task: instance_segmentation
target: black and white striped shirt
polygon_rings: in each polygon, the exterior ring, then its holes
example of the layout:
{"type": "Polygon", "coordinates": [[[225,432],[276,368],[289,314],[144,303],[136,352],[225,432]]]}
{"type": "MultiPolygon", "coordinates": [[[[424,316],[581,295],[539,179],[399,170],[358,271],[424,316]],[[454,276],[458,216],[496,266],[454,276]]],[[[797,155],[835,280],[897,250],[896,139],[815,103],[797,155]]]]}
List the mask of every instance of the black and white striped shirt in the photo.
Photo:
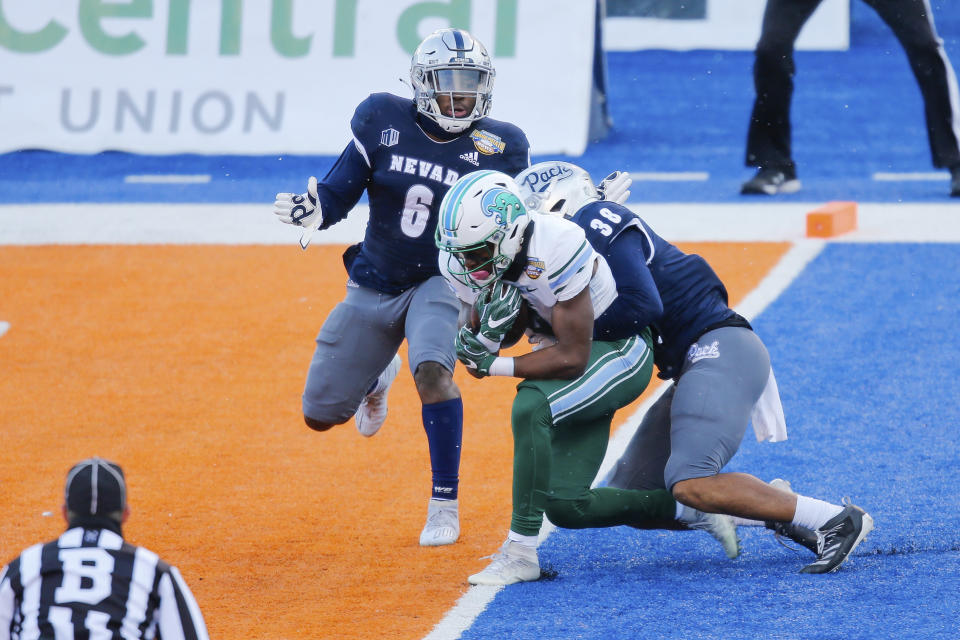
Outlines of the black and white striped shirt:
{"type": "Polygon", "coordinates": [[[121,536],[107,529],[87,529],[76,527],[68,530],[56,540],[31,546],[0,573],[0,640],[128,640],[160,638],[164,640],[208,640],[206,626],[196,601],[176,568],[166,563],[149,550],[126,543],[121,536]]]}

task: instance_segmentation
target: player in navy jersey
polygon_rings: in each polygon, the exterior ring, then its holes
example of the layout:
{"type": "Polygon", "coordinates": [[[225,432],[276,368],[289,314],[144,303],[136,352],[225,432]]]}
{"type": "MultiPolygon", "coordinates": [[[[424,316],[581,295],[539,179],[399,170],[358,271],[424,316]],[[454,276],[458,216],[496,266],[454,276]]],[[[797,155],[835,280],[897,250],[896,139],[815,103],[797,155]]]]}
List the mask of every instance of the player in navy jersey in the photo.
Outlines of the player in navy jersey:
{"type": "Polygon", "coordinates": [[[387,415],[387,393],[401,366],[397,348],[407,339],[409,365],[419,394],[432,465],[432,491],[420,544],[427,546],[453,544],[459,536],[458,490],[463,414],[461,395],[451,376],[457,359],[453,347],[458,327],[459,304],[439,273],[433,236],[440,200],[460,175],[484,167],[514,175],[529,165],[529,143],[517,126],[489,118],[495,72],[484,46],[463,29],[441,29],[424,39],[413,54],[410,75],[415,94],[413,100],[387,93],[373,93],[357,107],[351,122],[352,139],[322,181],[310,178],[305,194],[278,193],[274,211],[282,222],[304,227],[300,245],[305,249],[314,230],[327,228],[345,218],[366,190],[369,203],[369,219],[363,241],[344,252],[348,276],[346,298],[333,309],[320,329],[301,404],[307,426],[321,432],[355,417],[357,429],[366,437],[378,432],[387,415]]]}
{"type": "Polygon", "coordinates": [[[787,438],[781,405],[767,350],[746,319],[729,308],[726,287],[703,257],[685,253],[656,234],[642,219],[624,206],[602,200],[586,171],[566,162],[546,162],[532,166],[517,176],[525,204],[532,209],[566,217],[581,227],[594,249],[606,259],[616,282],[617,298],[595,322],[595,336],[650,324],[655,336],[653,347],[659,377],[675,381],[647,412],[608,484],[613,487],[648,490],[667,488],[678,502],[701,511],[737,515],[740,524],[768,525],[812,549],[819,557],[801,571],[820,574],[836,570],[874,525],[871,517],[855,505],[839,506],[783,490],[789,483],[772,486],[748,474],[721,471],[738,449],[751,419],[759,440],[787,438]]]}
{"type": "Polygon", "coordinates": [[[121,528],[130,513],[126,500],[126,485],[122,469],[114,463],[98,458],[91,458],[74,465],[67,475],[62,513],[69,528],[58,539],[29,547],[0,572],[0,640],[22,639],[55,640],[66,639],[128,640],[160,638],[164,640],[206,640],[208,636],[204,620],[194,597],[177,570],[150,551],[123,541],[121,528]]]}

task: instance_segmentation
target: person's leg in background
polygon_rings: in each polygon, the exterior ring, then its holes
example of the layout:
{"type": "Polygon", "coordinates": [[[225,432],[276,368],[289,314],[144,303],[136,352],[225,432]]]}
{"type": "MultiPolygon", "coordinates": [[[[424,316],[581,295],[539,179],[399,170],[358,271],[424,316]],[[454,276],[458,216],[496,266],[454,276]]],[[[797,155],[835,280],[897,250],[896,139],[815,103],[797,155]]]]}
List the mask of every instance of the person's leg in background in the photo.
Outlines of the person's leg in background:
{"type": "Polygon", "coordinates": [[[891,29],[903,47],[923,97],[926,123],[933,165],[939,168],[948,168],[951,172],[951,196],[960,198],[960,100],[956,75],[940,39],[935,31],[934,18],[930,13],[930,5],[924,0],[865,0],[891,29]]]}
{"type": "Polygon", "coordinates": [[[802,28],[822,0],[768,0],[763,17],[761,35],[756,48],[753,73],[756,96],[749,123],[746,152],[746,167],[758,167],[757,174],[742,186],[740,193],[770,195],[795,192],[801,189],[791,151],[791,104],[795,71],[794,44],[802,28]]]}

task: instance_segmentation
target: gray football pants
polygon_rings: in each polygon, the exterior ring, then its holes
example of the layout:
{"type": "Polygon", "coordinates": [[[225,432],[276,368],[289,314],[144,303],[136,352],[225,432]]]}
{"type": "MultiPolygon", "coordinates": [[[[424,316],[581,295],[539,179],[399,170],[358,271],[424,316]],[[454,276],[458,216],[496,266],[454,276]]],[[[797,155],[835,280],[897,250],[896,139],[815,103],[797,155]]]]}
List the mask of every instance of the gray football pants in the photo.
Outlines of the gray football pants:
{"type": "Polygon", "coordinates": [[[738,450],[750,420],[751,411],[766,386],[770,369],[769,354],[759,337],[750,329],[738,327],[723,327],[704,334],[688,351],[680,376],[646,413],[638,429],[616,467],[608,486],[632,489],[671,489],[680,480],[717,475],[738,450]]]}
{"type": "Polygon", "coordinates": [[[319,331],[302,398],[303,415],[331,424],[341,424],[353,416],[370,387],[394,356],[405,338],[408,343],[408,365],[412,374],[424,361],[437,362],[452,372],[456,361],[454,343],[458,327],[459,304],[449,285],[438,275],[397,295],[389,295],[348,283],[346,297],[330,313],[319,331]]]}

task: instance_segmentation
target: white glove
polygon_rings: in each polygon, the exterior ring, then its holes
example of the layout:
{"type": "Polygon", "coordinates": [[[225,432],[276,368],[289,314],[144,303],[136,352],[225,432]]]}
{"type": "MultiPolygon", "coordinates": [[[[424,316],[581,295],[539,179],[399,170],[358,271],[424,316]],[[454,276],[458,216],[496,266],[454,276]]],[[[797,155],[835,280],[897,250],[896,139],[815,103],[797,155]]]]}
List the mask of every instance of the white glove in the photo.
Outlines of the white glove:
{"type": "Polygon", "coordinates": [[[616,171],[607,176],[597,187],[603,200],[614,202],[618,204],[624,204],[630,196],[629,189],[632,183],[632,179],[628,172],[616,171]]]}
{"type": "Polygon", "coordinates": [[[303,227],[300,242],[302,249],[306,249],[314,232],[322,225],[323,219],[321,206],[318,201],[317,186],[317,179],[311,175],[309,179],[307,192],[303,194],[283,193],[277,193],[273,212],[282,223],[303,227]]]}

